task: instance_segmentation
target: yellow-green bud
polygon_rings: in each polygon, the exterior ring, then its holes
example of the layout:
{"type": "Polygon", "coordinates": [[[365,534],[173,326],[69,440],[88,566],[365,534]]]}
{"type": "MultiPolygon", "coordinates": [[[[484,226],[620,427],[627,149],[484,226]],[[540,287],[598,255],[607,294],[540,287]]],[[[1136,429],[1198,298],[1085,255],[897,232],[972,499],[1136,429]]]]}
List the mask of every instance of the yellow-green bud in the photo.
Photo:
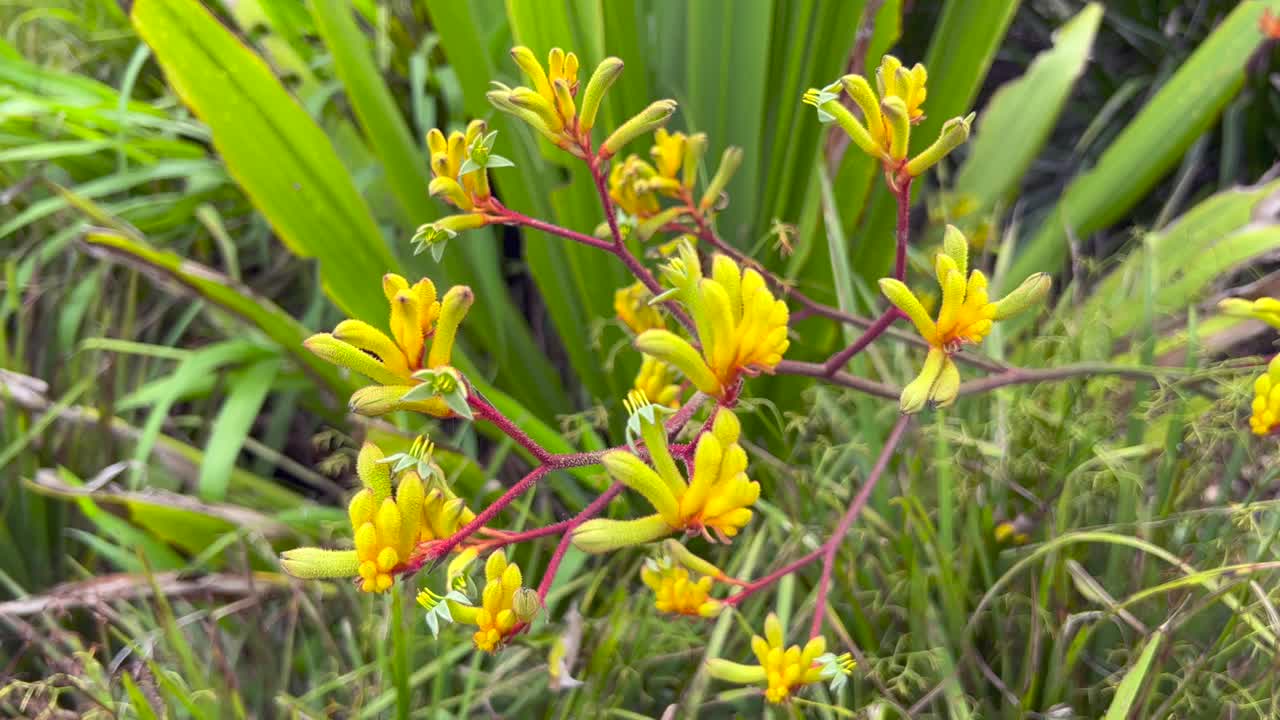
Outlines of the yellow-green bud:
{"type": "Polygon", "coordinates": [[[685,208],[678,206],[671,206],[637,224],[636,233],[641,240],[648,241],[666,225],[676,220],[685,212],[685,208]]]}
{"type": "MultiPolygon", "coordinates": [[[[438,176],[431,181],[428,187],[428,192],[432,197],[443,198],[456,207],[463,210],[470,210],[473,205],[460,183],[454,179],[446,176],[438,176]]],[[[484,172],[482,168],[479,172],[484,172]]]]}
{"type": "Polygon", "coordinates": [[[896,96],[890,96],[882,100],[881,105],[882,114],[888,122],[891,138],[889,152],[892,160],[904,160],[908,151],[910,135],[910,118],[905,104],[902,99],[896,96]]]}
{"type": "Polygon", "coordinates": [[[551,86],[547,75],[540,62],[529,48],[522,46],[516,46],[511,49],[510,54],[514,60],[532,84],[537,92],[549,97],[551,93],[551,86]]]}
{"type": "Polygon", "coordinates": [[[513,599],[512,609],[517,619],[524,624],[532,621],[542,609],[542,604],[537,592],[530,588],[522,587],[515,592],[513,599]]]}
{"type": "Polygon", "coordinates": [[[906,169],[907,173],[914,177],[919,176],[939,162],[957,147],[966,142],[970,134],[970,127],[975,116],[972,112],[969,116],[952,118],[945,123],[938,138],[926,149],[908,162],[906,169]]]}
{"type": "Polygon", "coordinates": [[[995,320],[1006,319],[1022,312],[1034,305],[1041,303],[1047,296],[1051,288],[1052,280],[1048,274],[1043,272],[1031,275],[1026,279],[1013,291],[995,303],[995,320]]]}
{"type": "Polygon", "coordinates": [[[968,277],[967,263],[969,246],[968,241],[964,234],[954,225],[948,224],[945,229],[943,243],[944,252],[954,260],[961,276],[968,277]]]}
{"type": "Polygon", "coordinates": [[[728,682],[745,685],[758,684],[767,681],[766,670],[762,665],[746,665],[737,663],[719,658],[713,658],[706,661],[706,669],[711,677],[728,682]]]}
{"type": "Polygon", "coordinates": [[[584,92],[582,103],[579,114],[579,126],[585,131],[589,132],[594,126],[599,109],[605,94],[623,70],[623,61],[616,57],[607,57],[599,64],[589,80],[584,92]]]}
{"type": "Polygon", "coordinates": [[[697,573],[719,579],[727,576],[716,566],[691,552],[686,546],[673,538],[669,538],[663,542],[664,551],[674,560],[688,569],[697,573]]]}
{"type": "Polygon", "coordinates": [[[356,576],[358,570],[359,559],[355,550],[329,550],[312,547],[304,547],[285,551],[281,556],[281,566],[288,574],[301,579],[335,578],[356,576]]]}
{"type": "Polygon", "coordinates": [[[601,460],[602,464],[612,478],[644,496],[649,502],[668,523],[677,523],[679,519],[679,501],[662,477],[639,458],[627,451],[616,450],[604,454],[601,460]]]}
{"type": "Polygon", "coordinates": [[[320,333],[310,337],[302,344],[309,350],[326,361],[365,376],[376,383],[385,384],[402,384],[404,379],[390,370],[387,366],[368,354],[347,343],[341,341],[327,333],[320,333]]]}
{"type": "Polygon", "coordinates": [[[372,385],[354,391],[349,400],[349,409],[354,413],[368,417],[378,417],[404,408],[401,400],[405,393],[412,389],[412,385],[372,385]]]}
{"type": "Polygon", "coordinates": [[[672,528],[661,516],[656,514],[637,519],[625,521],[597,518],[585,522],[574,530],[572,543],[579,549],[594,554],[612,551],[624,547],[651,542],[671,534],[672,528]]]}
{"type": "Polygon", "coordinates": [[[904,414],[914,414],[923,409],[930,400],[934,386],[938,379],[947,360],[946,354],[942,349],[935,348],[930,350],[923,367],[917,377],[903,389],[900,398],[900,411],[904,414]]]}
{"type": "Polygon", "coordinates": [[[664,124],[677,108],[677,102],[667,99],[656,101],[618,127],[604,142],[601,147],[601,155],[606,158],[615,155],[626,145],[639,136],[652,132],[664,124]]]}
{"type": "Polygon", "coordinates": [[[458,328],[474,301],[474,292],[467,286],[455,285],[446,293],[441,303],[441,309],[436,325],[427,359],[427,367],[436,368],[449,364],[458,328]]]}
{"type": "Polygon", "coordinates": [[[708,140],[706,133],[695,133],[688,136],[686,140],[682,169],[682,184],[687,189],[692,189],[696,183],[700,163],[706,149],[708,140]]]}
{"type": "Polygon", "coordinates": [[[391,469],[389,465],[380,461],[385,460],[385,453],[373,443],[367,442],[362,445],[357,458],[357,475],[365,487],[373,493],[374,499],[378,505],[391,494],[391,469]]]}
{"type": "Polygon", "coordinates": [[[742,147],[730,146],[725,149],[722,155],[719,167],[706,189],[700,202],[700,208],[705,211],[711,209],[716,203],[720,196],[740,167],[744,157],[742,147]]]}
{"type": "MultiPolygon", "coordinates": [[[[884,132],[884,125],[879,103],[869,83],[862,75],[850,74],[842,77],[840,82],[847,94],[851,97],[861,110],[866,124],[866,129],[870,131],[870,137],[882,137],[884,132]]],[[[874,155],[879,154],[864,147],[864,150],[874,155]]]]}
{"type": "Polygon", "coordinates": [[[660,329],[650,329],[638,336],[635,341],[635,347],[644,354],[650,355],[679,369],[694,386],[703,392],[716,397],[724,391],[719,381],[698,352],[689,342],[669,331],[660,329]]]}

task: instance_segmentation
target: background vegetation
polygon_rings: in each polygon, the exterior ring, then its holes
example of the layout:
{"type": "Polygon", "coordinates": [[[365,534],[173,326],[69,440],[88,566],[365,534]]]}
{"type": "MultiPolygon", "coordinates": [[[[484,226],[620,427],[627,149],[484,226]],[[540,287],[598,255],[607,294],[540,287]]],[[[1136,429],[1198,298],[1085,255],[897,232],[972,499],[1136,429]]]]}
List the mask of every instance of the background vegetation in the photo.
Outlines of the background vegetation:
{"type": "MultiPolygon", "coordinates": [[[[930,67],[925,140],[945,118],[977,109],[976,137],[940,181],[919,191],[913,262],[925,262],[947,219],[981,238],[998,285],[1046,268],[1058,277],[1055,307],[985,343],[988,354],[1028,368],[1093,361],[1104,374],[1002,390],[923,417],[846,545],[833,590],[840,642],[858,651],[861,666],[845,691],[770,713],[831,717],[1278,717],[1275,441],[1247,435],[1249,384],[1275,335],[1259,324],[1215,316],[1212,305],[1225,294],[1274,295],[1280,129],[1274,45],[1258,29],[1266,1],[1130,0],[1088,5],[1070,0],[697,0],[430,0],[138,2],[131,12],[108,0],[0,3],[0,518],[0,713],[44,717],[464,717],[656,717],[678,702],[680,718],[760,714],[760,698],[710,682],[699,670],[706,656],[741,657],[769,608],[786,618],[808,613],[815,578],[803,573],[709,625],[658,617],[636,576],[644,553],[566,558],[544,623],[495,659],[475,654],[457,631],[432,640],[411,603],[360,595],[344,583],[290,583],[278,572],[277,549],[340,537],[359,439],[406,445],[420,422],[369,423],[345,416],[346,380],[304,353],[299,340],[348,314],[383,323],[378,277],[391,270],[477,290],[463,341],[468,375],[550,447],[592,449],[621,440],[621,399],[639,363],[612,317],[612,293],[627,277],[607,256],[548,237],[493,228],[458,238],[439,266],[408,251],[413,228],[446,212],[426,195],[425,130],[487,117],[516,168],[492,175],[508,206],[582,230],[601,220],[586,173],[485,104],[487,82],[516,79],[509,46],[576,49],[588,69],[608,53],[628,63],[601,116],[610,127],[659,96],[681,102],[672,127],[708,132],[712,159],[729,143],[747,149],[720,232],[811,295],[864,315],[877,306],[873,282],[889,265],[893,202],[871,162],[828,135],[799,100],[804,89],[870,66],[886,51],[930,67]],[[557,637],[569,642],[576,689],[550,690],[546,654],[557,637]],[[995,526],[1013,520],[1028,543],[1000,543],[995,526]]],[[[816,546],[867,471],[896,416],[894,404],[785,377],[752,383],[750,445],[767,504],[732,550],[707,550],[733,573],[753,577],[816,546]]],[[[431,429],[458,491],[480,507],[523,467],[515,449],[462,424],[431,429]]],[[[582,507],[602,478],[561,472],[503,518],[510,527],[543,525],[582,507]]],[[[858,357],[853,370],[900,385],[919,361],[910,346],[894,343],[858,357]]],[[[819,360],[843,342],[836,327],[814,318],[797,324],[790,357],[819,360]]],[[[526,569],[544,564],[552,547],[532,542],[516,554],[526,569]]]]}

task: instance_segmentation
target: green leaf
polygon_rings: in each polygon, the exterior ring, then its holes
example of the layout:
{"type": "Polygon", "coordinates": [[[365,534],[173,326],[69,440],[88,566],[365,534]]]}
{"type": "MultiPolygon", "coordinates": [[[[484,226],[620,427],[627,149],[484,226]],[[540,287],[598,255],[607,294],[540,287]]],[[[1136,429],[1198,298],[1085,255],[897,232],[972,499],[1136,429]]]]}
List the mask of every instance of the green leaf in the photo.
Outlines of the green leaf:
{"type": "Polygon", "coordinates": [[[1061,113],[1071,89],[1086,66],[1096,33],[1103,15],[1102,6],[1096,2],[1088,5],[1054,33],[1054,48],[1039,54],[1021,77],[1002,86],[986,105],[980,117],[967,159],[957,175],[955,186],[959,194],[973,198],[976,206],[973,212],[984,213],[1011,194],[1044,144],[1061,113]]]}
{"type": "Polygon", "coordinates": [[[244,371],[231,375],[228,394],[214,422],[205,451],[205,461],[201,467],[197,488],[200,498],[207,501],[220,501],[225,498],[230,475],[245,439],[249,434],[280,368],[281,361],[278,356],[265,358],[248,366],[244,371]]]}
{"type": "Polygon", "coordinates": [[[1190,145],[1213,125],[1223,109],[1243,84],[1246,62],[1263,38],[1257,27],[1264,9],[1280,10],[1280,2],[1242,1],[1173,75],[1116,138],[1093,168],[1070,183],[1053,212],[1044,220],[1036,234],[1022,246],[1008,272],[1001,275],[999,292],[1005,291],[1033,272],[1056,270],[1066,257],[1069,232],[1080,238],[1108,226],[1116,221],[1174,166],[1190,145]]]}
{"type": "Polygon", "coordinates": [[[131,18],[138,33],[151,47],[173,88],[211,130],[214,145],[228,170],[267,219],[286,246],[299,257],[316,257],[327,292],[348,315],[376,323],[386,316],[385,302],[376,289],[384,272],[398,268],[373,218],[326,135],[277,79],[271,69],[196,0],[140,0],[132,5],[131,18]]]}
{"type": "Polygon", "coordinates": [[[1103,720],[1126,720],[1130,715],[1147,675],[1152,668],[1153,662],[1165,636],[1164,629],[1157,629],[1149,638],[1136,662],[1125,674],[1103,720]]]}

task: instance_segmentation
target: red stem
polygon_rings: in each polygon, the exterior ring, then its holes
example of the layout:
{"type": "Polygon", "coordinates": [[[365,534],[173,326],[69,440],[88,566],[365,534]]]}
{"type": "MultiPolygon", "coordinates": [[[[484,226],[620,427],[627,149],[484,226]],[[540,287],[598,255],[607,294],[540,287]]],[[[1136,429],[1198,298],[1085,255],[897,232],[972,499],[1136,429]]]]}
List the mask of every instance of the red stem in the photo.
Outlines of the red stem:
{"type": "Polygon", "coordinates": [[[781,568],[761,578],[744,585],[741,591],[726,599],[724,603],[736,606],[753,594],[769,586],[784,577],[804,567],[823,555],[825,551],[825,546],[820,548],[781,568]]]}
{"type": "MultiPolygon", "coordinates": [[[[530,437],[512,421],[505,417],[502,413],[476,393],[472,392],[468,394],[468,403],[479,417],[490,422],[496,426],[505,434],[528,451],[542,464],[550,464],[555,457],[530,437]]],[[[561,465],[558,467],[567,467],[570,465],[561,465]]]]}
{"type": "Polygon", "coordinates": [[[523,226],[538,230],[612,253],[613,249],[613,244],[605,240],[533,218],[503,206],[500,212],[504,222],[523,226]]]}
{"type": "Polygon", "coordinates": [[[432,543],[422,557],[421,563],[412,564],[405,571],[410,572],[420,569],[425,562],[433,562],[448,555],[464,540],[483,527],[503,509],[529,489],[554,468],[544,465],[533,470],[512,486],[499,498],[479,512],[473,520],[446,539],[432,543]]]}
{"type": "Polygon", "coordinates": [[[824,364],[824,370],[829,375],[833,374],[844,367],[850,359],[865,348],[882,334],[901,316],[901,312],[895,307],[890,307],[858,338],[847,347],[831,356],[824,364]]]}
{"type": "Polygon", "coordinates": [[[907,260],[907,247],[909,239],[909,217],[911,197],[911,186],[913,178],[908,175],[905,179],[901,179],[896,189],[897,209],[896,248],[895,268],[894,277],[900,281],[905,279],[907,260]]]}
{"type": "Polygon", "coordinates": [[[902,414],[892,429],[873,468],[831,536],[822,546],[823,568],[819,584],[810,635],[816,638],[821,632],[836,555],[845,536],[867,503],[880,478],[883,474],[901,439],[910,420],[910,416],[902,414]]]}
{"type": "Polygon", "coordinates": [[[568,526],[564,530],[561,540],[551,558],[537,590],[540,601],[544,603],[560,564],[572,541],[573,531],[584,522],[599,514],[626,486],[620,482],[614,482],[605,492],[594,500],[576,516],[568,522],[568,526]]]}

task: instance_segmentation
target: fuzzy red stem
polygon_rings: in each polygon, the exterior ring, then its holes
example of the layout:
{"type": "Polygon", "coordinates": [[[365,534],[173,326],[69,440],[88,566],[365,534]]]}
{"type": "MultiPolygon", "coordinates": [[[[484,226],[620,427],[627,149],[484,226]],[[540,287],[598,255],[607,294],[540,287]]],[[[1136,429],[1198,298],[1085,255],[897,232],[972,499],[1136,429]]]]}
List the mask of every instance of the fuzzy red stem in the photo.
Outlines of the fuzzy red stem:
{"type": "Polygon", "coordinates": [[[902,414],[892,429],[869,475],[856,495],[830,538],[822,546],[823,567],[817,594],[810,636],[815,637],[821,633],[836,555],[844,538],[866,504],[895,451],[910,421],[910,416],[902,414]]]}
{"type": "Polygon", "coordinates": [[[908,176],[900,182],[896,190],[897,208],[896,253],[894,277],[900,281],[905,281],[907,259],[907,248],[909,240],[909,215],[910,211],[912,178],[908,176]]]}
{"type": "Polygon", "coordinates": [[[504,415],[500,411],[477,394],[473,392],[468,394],[467,401],[479,417],[495,425],[505,434],[528,451],[542,464],[550,464],[554,456],[529,436],[513,422],[504,415]]]}
{"type": "Polygon", "coordinates": [[[895,307],[890,307],[858,338],[847,347],[831,356],[824,364],[824,370],[828,375],[832,375],[844,367],[849,360],[881,335],[901,316],[901,312],[895,307]]]}
{"type": "Polygon", "coordinates": [[[726,599],[725,603],[736,606],[753,594],[768,587],[782,578],[806,566],[825,554],[825,546],[820,548],[794,561],[763,577],[745,584],[741,591],[726,599]]]}
{"type": "MultiPolygon", "coordinates": [[[[434,542],[423,556],[423,562],[433,562],[448,555],[465,539],[483,527],[503,509],[529,489],[554,468],[544,465],[533,470],[512,486],[499,498],[479,512],[473,520],[446,539],[434,542]]],[[[420,569],[420,566],[410,568],[410,571],[420,569]]]]}
{"type": "Polygon", "coordinates": [[[589,235],[539,220],[510,209],[503,206],[502,211],[502,217],[506,222],[538,230],[612,253],[614,249],[613,244],[605,240],[589,235]]]}

